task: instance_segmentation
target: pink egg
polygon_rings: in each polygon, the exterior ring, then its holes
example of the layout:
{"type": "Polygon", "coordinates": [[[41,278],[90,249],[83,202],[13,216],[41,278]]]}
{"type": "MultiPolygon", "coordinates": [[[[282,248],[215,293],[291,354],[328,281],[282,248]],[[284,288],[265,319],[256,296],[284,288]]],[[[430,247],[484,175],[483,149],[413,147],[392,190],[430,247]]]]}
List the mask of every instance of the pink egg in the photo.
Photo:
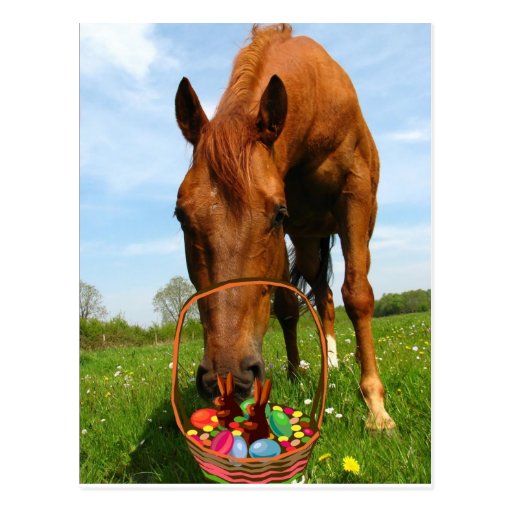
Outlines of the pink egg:
{"type": "Polygon", "coordinates": [[[314,431],[308,428],[304,428],[306,429],[303,429],[303,433],[307,436],[309,436],[313,435],[314,431]]]}
{"type": "Polygon", "coordinates": [[[283,441],[279,443],[282,444],[280,445],[286,448],[292,445],[290,443],[289,441],[283,441]]]}
{"type": "Polygon", "coordinates": [[[289,415],[293,414],[294,411],[295,410],[289,407],[285,407],[282,411],[289,415]]]}
{"type": "Polygon", "coordinates": [[[222,454],[228,454],[230,451],[234,443],[234,437],[232,433],[228,430],[222,430],[213,438],[211,446],[212,450],[222,454]]]}

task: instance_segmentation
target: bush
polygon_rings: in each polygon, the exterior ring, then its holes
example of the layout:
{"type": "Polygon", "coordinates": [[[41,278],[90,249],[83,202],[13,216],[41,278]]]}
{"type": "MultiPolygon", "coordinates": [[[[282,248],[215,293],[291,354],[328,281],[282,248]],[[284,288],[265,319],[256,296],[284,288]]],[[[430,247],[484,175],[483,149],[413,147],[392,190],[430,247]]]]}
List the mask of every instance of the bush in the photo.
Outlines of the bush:
{"type": "Polygon", "coordinates": [[[378,317],[415,312],[423,312],[431,310],[431,289],[427,290],[421,290],[409,291],[398,294],[384,294],[380,300],[375,301],[374,317],[378,317]]]}
{"type": "Polygon", "coordinates": [[[120,314],[107,321],[102,321],[95,319],[80,319],[80,349],[95,349],[119,346],[139,346],[165,342],[171,343],[174,337],[175,328],[174,324],[166,324],[162,326],[154,324],[148,328],[144,328],[138,325],[130,325],[120,314]]]}

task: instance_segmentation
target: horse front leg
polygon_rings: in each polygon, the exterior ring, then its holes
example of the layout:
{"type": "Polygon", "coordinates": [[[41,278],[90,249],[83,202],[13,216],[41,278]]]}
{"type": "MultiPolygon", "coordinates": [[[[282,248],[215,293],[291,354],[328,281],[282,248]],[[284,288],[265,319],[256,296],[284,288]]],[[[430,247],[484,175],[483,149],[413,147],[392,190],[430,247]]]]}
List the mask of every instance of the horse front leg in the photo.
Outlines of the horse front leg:
{"type": "Polygon", "coordinates": [[[295,270],[304,278],[311,288],[313,292],[316,306],[327,342],[328,364],[329,368],[337,368],[338,364],[337,351],[334,326],[335,316],[335,311],[332,291],[328,285],[330,262],[330,237],[319,238],[291,236],[294,245],[295,253],[295,270]]]}
{"type": "Polygon", "coordinates": [[[299,355],[297,343],[297,326],[299,315],[298,299],[295,293],[285,288],[278,287],[275,292],[274,299],[274,312],[282,328],[285,341],[288,363],[288,376],[291,380],[297,377],[297,369],[299,365],[299,355]]]}
{"type": "Polygon", "coordinates": [[[341,291],[346,311],[354,327],[357,344],[357,356],[361,369],[360,388],[364,399],[369,409],[369,413],[366,424],[367,428],[377,430],[395,428],[395,423],[385,409],[384,400],[384,388],[377,369],[371,324],[374,308],[374,297],[372,288],[367,277],[370,266],[369,242],[376,214],[376,203],[369,187],[360,177],[366,174],[359,172],[350,175],[344,193],[336,205],[336,211],[341,229],[340,235],[345,263],[345,276],[341,291]]]}

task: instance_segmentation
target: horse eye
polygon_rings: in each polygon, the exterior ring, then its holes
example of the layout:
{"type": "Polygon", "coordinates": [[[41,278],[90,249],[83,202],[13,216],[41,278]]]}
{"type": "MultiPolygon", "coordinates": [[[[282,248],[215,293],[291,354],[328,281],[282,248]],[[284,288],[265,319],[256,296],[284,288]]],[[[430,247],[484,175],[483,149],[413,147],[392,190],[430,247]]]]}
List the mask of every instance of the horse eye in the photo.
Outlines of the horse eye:
{"type": "Polygon", "coordinates": [[[287,210],[285,206],[280,205],[276,207],[276,212],[272,223],[274,228],[280,228],[288,214],[287,210]]]}
{"type": "Polygon", "coordinates": [[[177,222],[183,223],[184,218],[183,214],[183,210],[182,210],[178,207],[176,207],[174,211],[174,217],[179,221],[177,222]]]}

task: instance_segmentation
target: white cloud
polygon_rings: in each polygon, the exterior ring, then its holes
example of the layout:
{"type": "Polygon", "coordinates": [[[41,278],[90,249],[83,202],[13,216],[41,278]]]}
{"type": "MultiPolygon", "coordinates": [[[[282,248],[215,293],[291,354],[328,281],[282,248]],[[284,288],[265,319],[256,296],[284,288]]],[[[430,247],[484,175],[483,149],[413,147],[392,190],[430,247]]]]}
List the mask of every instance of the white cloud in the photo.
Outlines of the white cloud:
{"type": "Polygon", "coordinates": [[[387,250],[408,251],[428,251],[430,247],[431,235],[431,229],[430,225],[426,224],[407,226],[399,226],[381,225],[377,224],[370,243],[370,248],[372,253],[383,252],[387,250]]]}
{"type": "Polygon", "coordinates": [[[182,249],[183,245],[183,238],[181,233],[179,233],[171,238],[166,237],[159,239],[136,243],[132,243],[128,245],[122,250],[122,254],[128,256],[155,254],[168,254],[182,249]]]}
{"type": "Polygon", "coordinates": [[[426,141],[430,140],[430,130],[425,128],[423,129],[414,129],[403,131],[392,132],[385,135],[390,139],[395,141],[408,142],[415,142],[426,141]]]}
{"type": "Polygon", "coordinates": [[[157,56],[157,48],[150,38],[151,26],[140,24],[82,24],[80,28],[81,50],[80,61],[81,71],[87,73],[94,73],[109,65],[112,65],[123,70],[138,79],[143,79],[157,56]]]}
{"type": "Polygon", "coordinates": [[[81,241],[80,246],[80,254],[108,256],[134,256],[164,254],[168,254],[184,250],[183,234],[180,232],[171,237],[166,237],[140,242],[133,242],[123,246],[111,244],[101,241],[81,241]]]}

